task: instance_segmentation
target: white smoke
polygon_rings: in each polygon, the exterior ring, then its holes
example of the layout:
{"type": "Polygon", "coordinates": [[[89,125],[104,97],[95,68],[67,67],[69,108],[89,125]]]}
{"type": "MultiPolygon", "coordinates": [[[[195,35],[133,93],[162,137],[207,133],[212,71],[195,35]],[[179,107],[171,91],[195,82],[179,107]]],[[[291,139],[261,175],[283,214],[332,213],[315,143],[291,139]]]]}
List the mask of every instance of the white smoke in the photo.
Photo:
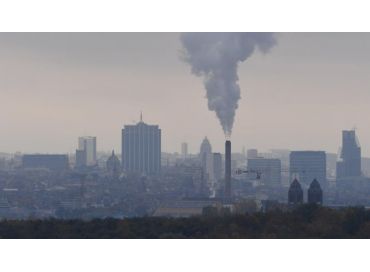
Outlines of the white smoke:
{"type": "Polygon", "coordinates": [[[240,88],[238,84],[238,76],[237,71],[239,62],[242,62],[252,55],[256,48],[265,53],[276,44],[274,33],[182,33],[181,40],[184,50],[184,60],[190,64],[192,69],[193,74],[204,77],[204,85],[207,91],[208,109],[215,112],[222,126],[225,136],[229,137],[231,135],[236,111],[240,97],[240,88]]]}

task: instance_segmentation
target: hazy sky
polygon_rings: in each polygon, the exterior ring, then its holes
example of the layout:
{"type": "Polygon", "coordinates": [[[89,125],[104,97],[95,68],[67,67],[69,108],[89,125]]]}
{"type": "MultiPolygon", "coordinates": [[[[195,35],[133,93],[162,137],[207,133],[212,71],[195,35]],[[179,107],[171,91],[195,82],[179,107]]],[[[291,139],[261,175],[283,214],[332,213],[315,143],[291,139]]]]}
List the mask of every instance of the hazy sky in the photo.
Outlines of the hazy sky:
{"type": "MultiPolygon", "coordinates": [[[[161,126],[163,151],[180,151],[181,142],[188,141],[190,152],[197,152],[203,136],[208,136],[215,151],[223,151],[224,135],[214,112],[208,111],[202,80],[191,74],[189,65],[180,60],[181,46],[178,33],[86,34],[42,34],[2,33],[0,37],[0,152],[72,152],[76,149],[78,136],[87,135],[98,136],[98,150],[107,151],[113,148],[120,152],[121,130],[124,124],[131,124],[138,121],[142,109],[144,122],[161,126]]],[[[364,155],[370,156],[370,34],[330,33],[282,33],[277,36],[278,43],[267,56],[257,52],[239,67],[240,86],[242,95],[236,115],[232,138],[234,151],[240,151],[243,147],[264,150],[278,148],[324,150],[336,153],[341,141],[341,130],[356,127],[364,155]]]]}

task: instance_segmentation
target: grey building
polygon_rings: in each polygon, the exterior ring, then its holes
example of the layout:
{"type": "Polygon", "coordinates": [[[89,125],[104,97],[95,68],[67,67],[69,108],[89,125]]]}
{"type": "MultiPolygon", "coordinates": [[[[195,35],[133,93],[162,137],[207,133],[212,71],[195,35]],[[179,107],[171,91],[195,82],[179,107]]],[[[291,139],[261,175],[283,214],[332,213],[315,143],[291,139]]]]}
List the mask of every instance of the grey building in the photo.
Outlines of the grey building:
{"type": "Polygon", "coordinates": [[[361,148],[357,137],[354,129],[349,131],[342,131],[342,145],[339,159],[336,166],[336,174],[337,178],[356,177],[361,176],[361,148]]]}
{"type": "Polygon", "coordinates": [[[76,156],[75,167],[78,168],[85,167],[87,164],[86,152],[85,150],[81,150],[77,149],[75,155],[76,156]]]}
{"type": "Polygon", "coordinates": [[[252,159],[248,158],[247,162],[247,166],[248,172],[250,172],[255,178],[256,174],[257,174],[260,180],[265,184],[280,184],[281,182],[281,161],[278,159],[255,158],[252,159]]]}
{"type": "Polygon", "coordinates": [[[188,156],[188,144],[185,142],[181,144],[181,154],[183,159],[187,158],[188,156]]]}
{"type": "Polygon", "coordinates": [[[295,178],[299,179],[300,183],[307,188],[315,178],[322,186],[326,185],[326,153],[323,151],[292,151],[290,154],[290,180],[293,180],[295,178]]]}
{"type": "Polygon", "coordinates": [[[92,166],[96,165],[97,161],[96,158],[96,137],[89,136],[85,136],[83,137],[79,137],[78,142],[78,148],[76,151],[76,166],[83,166],[83,163],[85,163],[84,167],[85,166],[92,166]]]}
{"type": "Polygon", "coordinates": [[[248,149],[247,152],[247,158],[250,159],[258,158],[258,150],[256,149],[248,149]]]}
{"type": "Polygon", "coordinates": [[[160,173],[161,169],[161,131],[157,125],[149,125],[145,123],[142,120],[135,125],[125,125],[122,131],[122,160],[123,168],[126,172],[150,175],[155,175],[160,173]]]}
{"type": "Polygon", "coordinates": [[[303,202],[303,191],[301,186],[297,179],[293,179],[295,180],[293,181],[289,188],[288,195],[288,204],[294,204],[292,205],[302,204],[303,202]]]}
{"type": "Polygon", "coordinates": [[[22,156],[22,167],[25,168],[43,168],[48,169],[54,171],[61,171],[68,170],[69,166],[69,162],[68,157],[67,155],[51,154],[27,154],[22,156]]]}
{"type": "Polygon", "coordinates": [[[323,202],[323,193],[320,185],[316,179],[314,179],[310,185],[310,186],[307,193],[307,199],[308,203],[315,204],[322,204],[323,202]]]}
{"type": "Polygon", "coordinates": [[[216,182],[218,182],[224,177],[222,176],[223,170],[222,161],[222,157],[221,153],[213,153],[213,177],[216,182]]]}
{"type": "Polygon", "coordinates": [[[111,177],[118,178],[121,172],[121,164],[117,156],[115,154],[113,149],[111,156],[108,159],[106,163],[107,172],[111,177]]]}
{"type": "Polygon", "coordinates": [[[207,137],[205,137],[202,142],[200,147],[199,158],[201,162],[201,164],[205,172],[207,172],[207,166],[209,165],[209,161],[212,153],[212,148],[210,143],[207,137]]]}

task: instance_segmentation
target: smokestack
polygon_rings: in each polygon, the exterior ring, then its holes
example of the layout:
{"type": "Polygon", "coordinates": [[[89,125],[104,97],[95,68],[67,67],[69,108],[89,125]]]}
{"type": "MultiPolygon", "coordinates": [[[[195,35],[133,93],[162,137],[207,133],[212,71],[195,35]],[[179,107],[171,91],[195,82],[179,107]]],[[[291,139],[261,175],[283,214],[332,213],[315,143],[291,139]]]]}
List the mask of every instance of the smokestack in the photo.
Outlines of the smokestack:
{"type": "Polygon", "coordinates": [[[230,140],[226,140],[225,145],[225,192],[224,197],[226,201],[230,201],[231,199],[231,142],[230,140]]]}

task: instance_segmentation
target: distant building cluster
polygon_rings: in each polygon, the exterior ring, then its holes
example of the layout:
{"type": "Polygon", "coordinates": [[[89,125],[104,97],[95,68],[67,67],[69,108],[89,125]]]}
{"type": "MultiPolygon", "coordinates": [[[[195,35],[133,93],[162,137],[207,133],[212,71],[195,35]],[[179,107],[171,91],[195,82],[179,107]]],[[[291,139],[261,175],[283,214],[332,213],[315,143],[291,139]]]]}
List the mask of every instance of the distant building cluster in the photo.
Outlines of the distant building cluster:
{"type": "Polygon", "coordinates": [[[124,126],[121,132],[121,154],[116,154],[114,150],[105,153],[97,151],[97,136],[79,136],[75,154],[0,154],[0,217],[19,218],[30,216],[43,217],[53,216],[70,218],[77,217],[89,218],[115,214],[118,217],[145,215],[184,217],[205,214],[245,213],[275,209],[291,209],[303,203],[309,203],[336,207],[342,205],[363,205],[370,206],[370,179],[363,174],[362,168],[367,169],[367,161],[361,158],[361,149],[355,130],[342,131],[342,145],[338,157],[324,151],[275,149],[264,153],[254,148],[233,153],[231,141],[226,141],[224,153],[213,150],[209,137],[205,137],[200,143],[199,151],[195,154],[190,153],[188,143],[184,142],[179,146],[179,153],[166,153],[162,151],[162,132],[158,125],[149,125],[141,118],[137,124],[124,126]]]}

